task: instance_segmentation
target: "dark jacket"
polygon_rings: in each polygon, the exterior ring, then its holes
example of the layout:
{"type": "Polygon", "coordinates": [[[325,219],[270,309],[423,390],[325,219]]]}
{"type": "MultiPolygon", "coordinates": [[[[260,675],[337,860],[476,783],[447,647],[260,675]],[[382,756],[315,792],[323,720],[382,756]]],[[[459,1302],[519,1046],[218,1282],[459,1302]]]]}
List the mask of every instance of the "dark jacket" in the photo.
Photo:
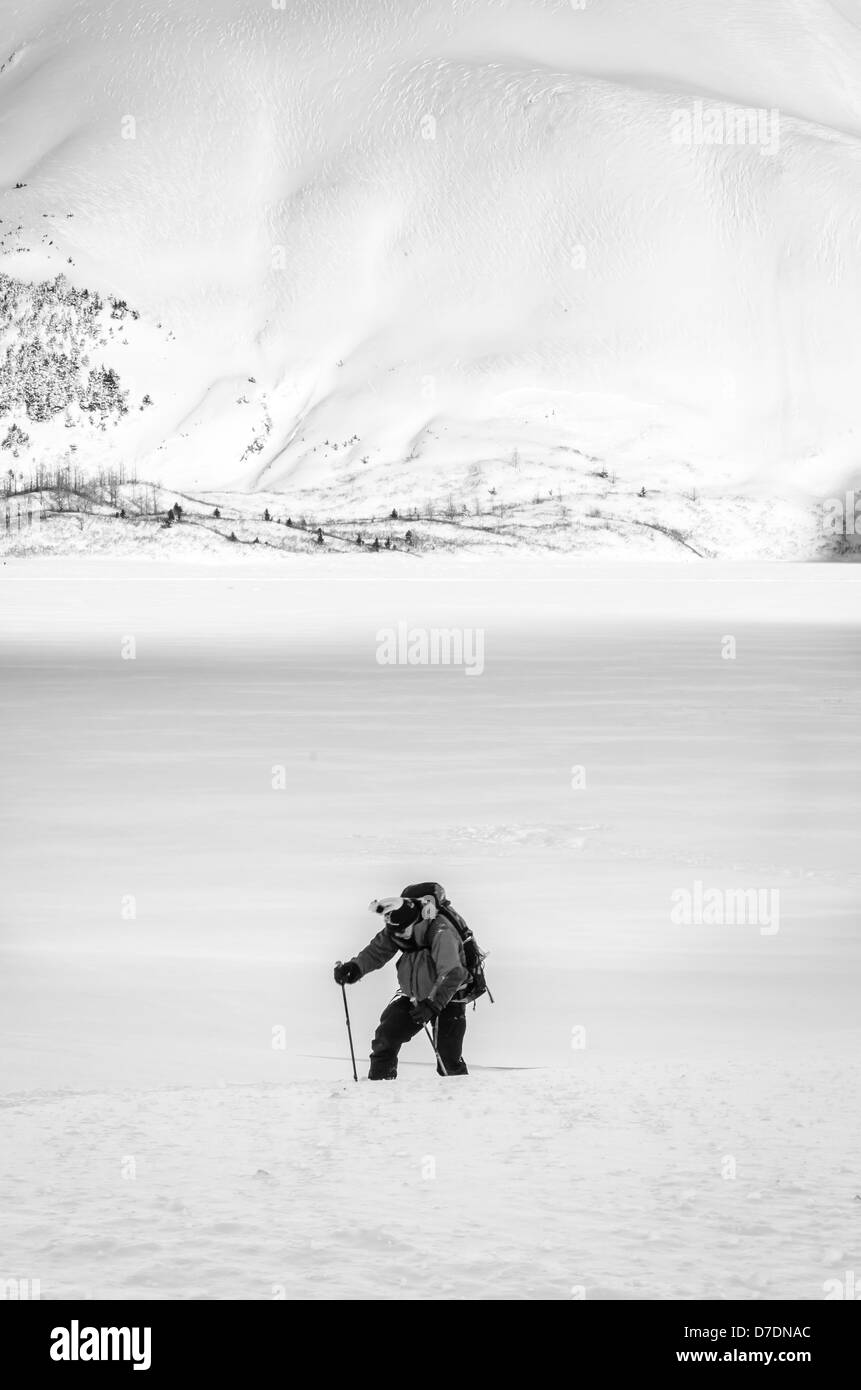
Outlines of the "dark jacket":
{"type": "MultiPolygon", "coordinates": [[[[403,951],[397,963],[397,976],[402,993],[418,1002],[426,999],[440,1010],[447,1005],[455,994],[469,979],[460,933],[445,917],[438,916],[429,922],[421,920],[414,929],[414,948],[403,951]]],[[[401,948],[387,929],[382,929],[355,958],[363,975],[380,968],[393,958],[401,948]]]]}

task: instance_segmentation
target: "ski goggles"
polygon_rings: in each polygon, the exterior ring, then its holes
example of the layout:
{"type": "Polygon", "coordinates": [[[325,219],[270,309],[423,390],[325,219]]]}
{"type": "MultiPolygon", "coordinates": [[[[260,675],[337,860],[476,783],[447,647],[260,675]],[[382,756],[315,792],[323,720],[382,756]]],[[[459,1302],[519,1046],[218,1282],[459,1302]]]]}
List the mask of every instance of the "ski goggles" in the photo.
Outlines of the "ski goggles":
{"type": "Polygon", "coordinates": [[[413,900],[400,898],[376,900],[370,904],[370,910],[382,915],[388,929],[396,934],[406,932],[420,919],[422,911],[420,904],[413,900]]]}
{"type": "Polygon", "coordinates": [[[383,916],[387,928],[396,934],[408,930],[422,919],[428,920],[436,915],[436,906],[433,899],[417,899],[398,897],[375,900],[369,904],[369,910],[383,916]]]}

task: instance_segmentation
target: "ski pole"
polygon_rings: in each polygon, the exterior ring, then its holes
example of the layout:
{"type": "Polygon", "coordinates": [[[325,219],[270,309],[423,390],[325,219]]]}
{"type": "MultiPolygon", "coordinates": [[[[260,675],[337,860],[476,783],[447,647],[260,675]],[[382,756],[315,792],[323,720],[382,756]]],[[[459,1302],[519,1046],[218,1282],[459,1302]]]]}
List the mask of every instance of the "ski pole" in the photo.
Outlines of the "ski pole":
{"type": "Polygon", "coordinates": [[[448,1076],[448,1073],[437,1049],[435,1040],[426,1023],[424,1029],[430,1041],[436,1057],[437,1062],[442,1072],[443,1076],[448,1076]]]}
{"type": "MultiPolygon", "coordinates": [[[[345,984],[341,985],[344,1004],[346,1023],[350,1048],[354,1081],[358,1082],[355,1054],[352,1036],[350,1019],[345,984]]],[[[337,964],[341,964],[340,960],[337,964]]]]}

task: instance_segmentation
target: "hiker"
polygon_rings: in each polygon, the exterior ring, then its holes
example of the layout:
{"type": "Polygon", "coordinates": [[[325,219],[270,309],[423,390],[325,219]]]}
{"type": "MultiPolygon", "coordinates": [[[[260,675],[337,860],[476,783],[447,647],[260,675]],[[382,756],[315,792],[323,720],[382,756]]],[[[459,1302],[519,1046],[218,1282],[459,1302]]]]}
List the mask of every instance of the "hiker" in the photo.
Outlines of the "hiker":
{"type": "MultiPolygon", "coordinates": [[[[461,1053],[466,1027],[466,1000],[462,997],[472,981],[460,932],[452,920],[439,909],[445,895],[439,887],[439,897],[430,894],[384,899],[371,903],[370,909],[383,916],[384,926],[355,959],[335,965],[334,978],[337,984],[354,984],[366,974],[383,966],[401,951],[396,967],[400,990],[383,1011],[372,1044],[368,1077],[372,1080],[395,1080],[397,1073],[399,1048],[431,1022],[439,1075],[449,1076],[469,1074],[461,1053]]],[[[416,885],[431,890],[439,885],[416,885]]]]}

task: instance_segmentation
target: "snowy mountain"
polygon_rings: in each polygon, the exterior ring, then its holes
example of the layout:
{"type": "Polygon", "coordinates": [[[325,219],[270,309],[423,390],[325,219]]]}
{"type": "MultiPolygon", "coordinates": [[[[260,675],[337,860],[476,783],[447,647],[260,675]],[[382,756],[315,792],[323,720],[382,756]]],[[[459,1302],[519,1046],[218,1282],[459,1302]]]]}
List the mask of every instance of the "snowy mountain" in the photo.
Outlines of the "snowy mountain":
{"type": "Polygon", "coordinates": [[[73,453],[85,467],[133,463],[140,476],[178,488],[260,490],[319,499],[332,515],[405,498],[468,505],[491,489],[514,505],[549,487],[562,493],[604,468],[624,493],[753,498],[761,528],[778,497],[805,507],[851,485],[855,463],[855,378],[861,351],[861,0],[544,0],[217,0],[203,8],[187,0],[4,0],[0,71],[0,275],[5,276],[0,345],[0,441],[15,472],[73,453]],[[66,311],[86,291],[102,305],[83,325],[66,311]]]}

